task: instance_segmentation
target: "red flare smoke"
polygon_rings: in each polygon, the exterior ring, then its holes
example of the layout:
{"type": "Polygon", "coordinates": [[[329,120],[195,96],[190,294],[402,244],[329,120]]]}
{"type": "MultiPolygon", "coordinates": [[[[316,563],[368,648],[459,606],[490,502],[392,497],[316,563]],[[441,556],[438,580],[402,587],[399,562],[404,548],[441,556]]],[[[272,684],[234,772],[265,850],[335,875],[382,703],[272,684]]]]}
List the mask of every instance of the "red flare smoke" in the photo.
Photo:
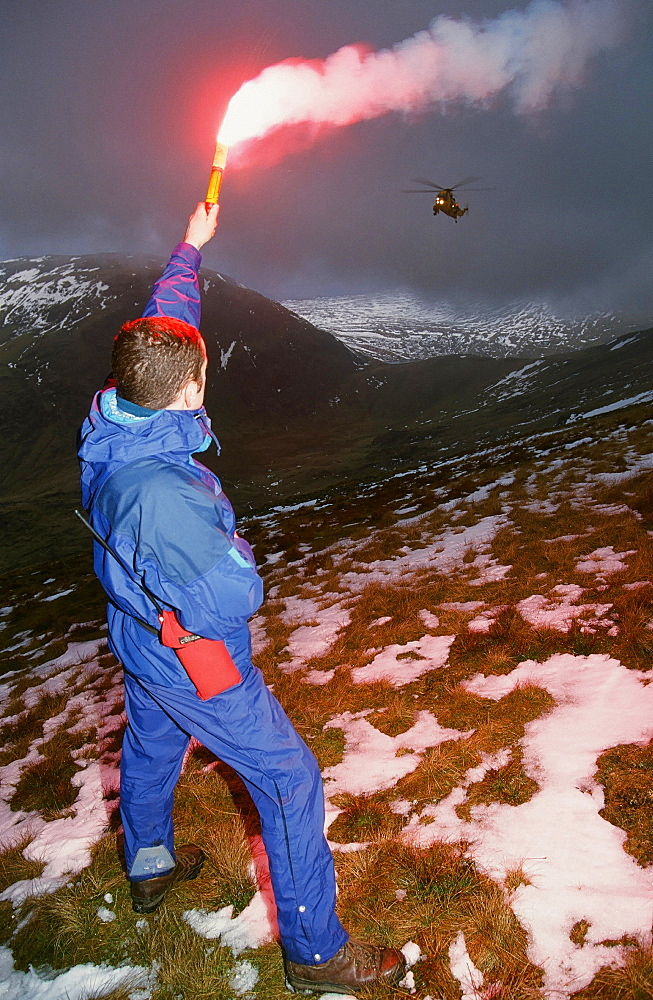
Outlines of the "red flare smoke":
{"type": "Polygon", "coordinates": [[[481,106],[504,90],[510,89],[517,112],[543,108],[558,89],[580,85],[591,57],[620,43],[623,33],[620,0],[570,0],[566,3],[549,0],[535,0],[523,11],[509,11],[495,19],[477,23],[440,16],[427,29],[387,50],[374,52],[360,45],[347,45],[323,60],[288,60],[264,69],[257,78],[245,82],[231,100],[218,139],[227,145],[262,137],[279,126],[306,122],[318,125],[343,126],[396,111],[415,112],[437,103],[459,101],[481,106]]]}

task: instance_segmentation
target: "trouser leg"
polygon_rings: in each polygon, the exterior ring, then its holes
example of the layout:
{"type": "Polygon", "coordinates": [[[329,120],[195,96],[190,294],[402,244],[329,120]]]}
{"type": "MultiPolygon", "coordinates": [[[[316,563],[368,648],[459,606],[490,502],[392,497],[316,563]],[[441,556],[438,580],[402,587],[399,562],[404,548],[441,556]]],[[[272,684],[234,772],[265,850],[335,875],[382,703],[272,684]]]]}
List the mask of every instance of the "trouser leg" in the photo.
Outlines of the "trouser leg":
{"type": "Polygon", "coordinates": [[[255,769],[240,768],[240,774],[258,810],[262,835],[269,861],[271,879],[277,907],[279,931],[285,951],[293,961],[310,964],[328,961],[348,939],[335,913],[336,890],[333,859],[324,835],[324,802],[321,776],[315,758],[293,730],[300,745],[296,756],[288,757],[282,767],[270,768],[266,775],[255,769]],[[293,954],[303,956],[292,959],[293,954]]]}
{"type": "Polygon", "coordinates": [[[179,777],[189,738],[142,686],[126,674],[125,679],[125,702],[128,724],[123,740],[120,770],[120,809],[124,832],[125,856],[128,874],[136,879],[158,874],[166,870],[166,851],[174,864],[174,837],[172,811],[175,787],[179,777]],[[152,870],[142,863],[148,849],[159,845],[166,849],[153,860],[159,865],[158,870],[152,870]],[[138,865],[133,866],[138,854],[138,865]]]}
{"type": "Polygon", "coordinates": [[[268,856],[282,943],[288,957],[294,962],[312,964],[328,961],[349,938],[335,914],[335,875],[332,857],[324,836],[324,799],[320,772],[314,756],[301,739],[277,701],[268,690],[258,670],[239,659],[243,682],[235,688],[204,702],[192,695],[159,686],[150,686],[150,693],[180,728],[192,735],[236,771],[246,784],[259,812],[263,838],[268,856]]]}

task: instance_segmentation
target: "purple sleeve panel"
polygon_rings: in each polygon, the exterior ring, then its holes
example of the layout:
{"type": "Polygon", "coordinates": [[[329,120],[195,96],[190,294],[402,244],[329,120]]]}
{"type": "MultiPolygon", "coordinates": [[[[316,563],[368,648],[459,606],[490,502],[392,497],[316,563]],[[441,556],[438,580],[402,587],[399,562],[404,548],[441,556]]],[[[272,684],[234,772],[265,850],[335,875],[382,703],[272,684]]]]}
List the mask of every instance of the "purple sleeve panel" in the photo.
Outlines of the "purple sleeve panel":
{"type": "Polygon", "coordinates": [[[189,243],[182,242],[175,247],[165,269],[153,288],[152,294],[143,313],[143,317],[163,316],[184,321],[199,329],[201,311],[198,272],[202,257],[199,251],[189,243]]]}

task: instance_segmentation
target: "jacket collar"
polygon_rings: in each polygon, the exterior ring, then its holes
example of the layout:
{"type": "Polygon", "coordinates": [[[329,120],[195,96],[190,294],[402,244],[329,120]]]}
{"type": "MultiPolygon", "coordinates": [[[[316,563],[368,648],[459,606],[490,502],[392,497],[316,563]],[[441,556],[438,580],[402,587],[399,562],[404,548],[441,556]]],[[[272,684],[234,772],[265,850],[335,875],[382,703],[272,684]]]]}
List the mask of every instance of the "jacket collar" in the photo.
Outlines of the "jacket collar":
{"type": "Polygon", "coordinates": [[[207,435],[212,435],[210,421],[203,406],[196,410],[166,410],[150,411],[150,416],[131,415],[117,407],[115,387],[110,387],[97,393],[93,400],[90,412],[81,429],[78,455],[82,466],[82,502],[87,509],[107,478],[121,466],[143,458],[157,456],[166,461],[187,464],[193,454],[206,449],[207,435]]]}

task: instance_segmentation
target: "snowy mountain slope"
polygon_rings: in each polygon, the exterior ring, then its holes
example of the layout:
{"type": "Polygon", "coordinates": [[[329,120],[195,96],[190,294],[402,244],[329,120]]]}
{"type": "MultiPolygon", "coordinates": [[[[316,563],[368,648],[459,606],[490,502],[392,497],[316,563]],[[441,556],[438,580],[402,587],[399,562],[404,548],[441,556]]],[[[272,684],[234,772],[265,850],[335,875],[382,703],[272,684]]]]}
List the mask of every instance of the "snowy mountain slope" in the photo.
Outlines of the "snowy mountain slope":
{"type": "MultiPolygon", "coordinates": [[[[628,334],[615,342],[529,363],[512,358],[446,356],[395,364],[364,358],[278,304],[216,272],[202,271],[203,327],[210,359],[206,404],[223,447],[219,461],[210,451],[205,458],[225,482],[239,510],[243,512],[400,470],[420,460],[439,462],[562,423],[591,410],[632,400],[643,402],[653,380],[653,338],[651,333],[628,334]]],[[[3,325],[0,346],[0,463],[4,471],[0,504],[6,540],[4,554],[7,569],[25,559],[32,563],[84,546],[80,532],[71,528],[71,510],[78,501],[75,438],[90,400],[107,376],[112,339],[121,323],[139,313],[164,262],[106,254],[98,257],[25,259],[4,263],[0,310],[3,325]]]]}
{"type": "Polygon", "coordinates": [[[568,317],[559,316],[548,304],[533,302],[513,302],[501,307],[481,307],[463,310],[445,304],[429,306],[407,293],[369,296],[359,295],[283,301],[286,307],[319,328],[330,332],[351,348],[368,357],[389,362],[402,362],[449,354],[501,357],[534,357],[580,349],[634,329],[632,321],[610,314],[581,315],[568,317]]]}
{"type": "Polygon", "coordinates": [[[3,342],[17,335],[28,325],[34,337],[53,330],[68,329],[106,308],[110,299],[109,286],[98,278],[99,266],[79,266],[74,258],[62,258],[62,264],[53,266],[53,258],[32,258],[28,260],[7,261],[0,265],[0,312],[3,324],[3,342]]]}
{"type": "MultiPolygon", "coordinates": [[[[450,363],[446,380],[431,372],[414,391],[390,403],[388,395],[397,379],[379,369],[368,379],[359,359],[332,335],[320,332],[279,305],[215,272],[202,271],[203,329],[210,355],[207,404],[224,449],[217,471],[229,482],[236,482],[235,498],[250,505],[265,503],[268,497],[300,492],[311,482],[332,483],[344,474],[356,474],[360,459],[355,450],[397,420],[412,422],[431,401],[465,389],[466,374],[460,362],[450,363]]],[[[139,315],[165,262],[106,255],[67,260],[60,258],[24,259],[5,263],[0,318],[2,322],[0,419],[4,432],[0,440],[0,459],[4,472],[1,497],[9,546],[22,554],[29,538],[57,539],[52,548],[72,543],[76,533],[65,529],[67,512],[77,500],[76,434],[94,392],[103,384],[108,373],[112,339],[123,321],[139,315]]],[[[489,359],[472,374],[471,389],[486,386],[511,369],[514,363],[489,359]]]]}
{"type": "Polygon", "coordinates": [[[379,447],[413,454],[432,461],[449,460],[457,453],[469,453],[501,445],[507,448],[519,446],[532,435],[544,430],[573,424],[588,417],[636,406],[649,410],[653,404],[653,329],[573,353],[515,365],[513,370],[477,394],[472,406],[444,409],[425,418],[417,428],[390,431],[376,442],[379,447]]]}

